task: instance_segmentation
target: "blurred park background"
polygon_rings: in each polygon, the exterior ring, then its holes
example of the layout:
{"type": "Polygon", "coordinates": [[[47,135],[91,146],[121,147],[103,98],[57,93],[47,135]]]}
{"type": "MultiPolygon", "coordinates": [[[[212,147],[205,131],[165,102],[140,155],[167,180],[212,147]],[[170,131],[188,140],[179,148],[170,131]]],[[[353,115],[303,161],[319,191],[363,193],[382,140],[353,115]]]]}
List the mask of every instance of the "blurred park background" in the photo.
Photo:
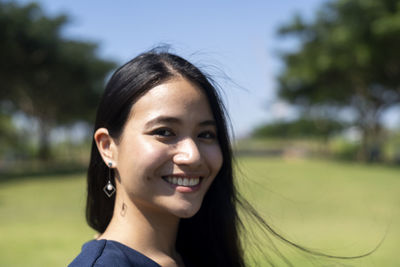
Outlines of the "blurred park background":
{"type": "MultiPolygon", "coordinates": [[[[212,76],[220,85],[232,122],[239,188],[269,223],[292,241],[327,254],[349,256],[364,254],[381,244],[372,255],[356,260],[341,260],[310,256],[271,238],[275,245],[295,266],[399,266],[400,260],[397,252],[400,238],[400,0],[349,0],[255,1],[247,4],[237,1],[203,1],[195,2],[160,1],[145,3],[137,1],[41,1],[36,2],[0,0],[0,241],[0,266],[65,266],[79,253],[81,245],[96,235],[84,222],[85,190],[85,171],[88,161],[96,107],[108,77],[115,68],[138,54],[159,44],[171,44],[171,50],[195,63],[212,76]]],[[[267,265],[267,259],[256,248],[252,239],[248,238],[246,244],[249,265],[267,265]]],[[[268,240],[264,238],[263,248],[280,267],[286,264],[268,240]]],[[[266,236],[255,230],[254,236],[266,236]]]]}

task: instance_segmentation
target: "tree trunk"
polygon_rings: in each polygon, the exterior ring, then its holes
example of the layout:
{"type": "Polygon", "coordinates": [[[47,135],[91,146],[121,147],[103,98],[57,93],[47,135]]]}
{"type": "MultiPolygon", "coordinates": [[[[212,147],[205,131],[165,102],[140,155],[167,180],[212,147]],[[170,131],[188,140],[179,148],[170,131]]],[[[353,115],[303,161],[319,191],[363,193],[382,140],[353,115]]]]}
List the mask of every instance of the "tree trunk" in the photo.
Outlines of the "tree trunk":
{"type": "Polygon", "coordinates": [[[48,161],[51,157],[50,141],[50,137],[51,127],[49,123],[42,119],[39,119],[39,127],[40,125],[39,134],[39,147],[38,156],[41,161],[48,161]]]}
{"type": "Polygon", "coordinates": [[[363,162],[367,162],[368,156],[368,129],[364,128],[362,130],[361,146],[359,152],[358,150],[357,158],[358,160],[363,162]]]}
{"type": "Polygon", "coordinates": [[[380,123],[377,121],[372,124],[373,125],[368,125],[362,129],[362,137],[360,150],[358,154],[358,159],[364,162],[378,162],[382,161],[382,134],[383,132],[380,123]]]}

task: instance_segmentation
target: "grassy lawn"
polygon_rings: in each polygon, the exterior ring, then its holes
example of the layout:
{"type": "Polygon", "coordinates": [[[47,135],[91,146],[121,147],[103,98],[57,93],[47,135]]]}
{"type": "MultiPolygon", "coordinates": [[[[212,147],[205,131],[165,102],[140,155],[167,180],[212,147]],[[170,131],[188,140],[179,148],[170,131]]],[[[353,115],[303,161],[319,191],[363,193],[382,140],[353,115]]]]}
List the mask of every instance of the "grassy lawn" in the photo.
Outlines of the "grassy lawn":
{"type": "MultiPolygon", "coordinates": [[[[275,241],[281,252],[288,257],[295,266],[399,266],[400,258],[398,251],[400,236],[400,169],[380,166],[368,166],[357,164],[312,160],[252,158],[244,158],[239,161],[239,166],[241,170],[240,181],[241,190],[268,222],[276,229],[290,239],[303,246],[333,255],[348,256],[361,255],[373,249],[385,237],[384,241],[378,250],[369,257],[356,260],[329,260],[322,258],[310,257],[280,243],[275,241]]],[[[255,230],[257,236],[264,236],[255,230]]]]}
{"type": "MultiPolygon", "coordinates": [[[[281,252],[296,266],[398,266],[400,258],[397,252],[400,238],[400,169],[380,166],[369,166],[345,163],[311,160],[256,158],[242,158],[238,161],[240,170],[238,177],[240,189],[244,194],[271,225],[290,239],[306,247],[330,254],[345,256],[362,254],[374,248],[386,234],[385,239],[379,249],[369,257],[357,260],[332,260],[310,257],[282,244],[274,238],[274,242],[281,252]]],[[[93,237],[95,233],[86,225],[84,220],[85,188],[84,174],[79,175],[45,176],[0,182],[0,266],[66,266],[79,252],[82,244],[93,237]]],[[[266,236],[253,227],[254,234],[262,240],[267,240],[266,236]]],[[[261,248],[265,251],[270,251],[271,244],[265,241],[261,248]]],[[[254,251],[250,237],[245,251],[254,251]]],[[[255,253],[253,257],[265,263],[264,257],[255,253]]],[[[275,257],[277,266],[281,266],[282,261],[275,257]]]]}
{"type": "Polygon", "coordinates": [[[85,194],[85,185],[84,174],[72,176],[46,176],[12,182],[0,183],[0,266],[66,266],[80,250],[81,244],[93,237],[94,233],[85,223],[84,216],[85,194]]]}

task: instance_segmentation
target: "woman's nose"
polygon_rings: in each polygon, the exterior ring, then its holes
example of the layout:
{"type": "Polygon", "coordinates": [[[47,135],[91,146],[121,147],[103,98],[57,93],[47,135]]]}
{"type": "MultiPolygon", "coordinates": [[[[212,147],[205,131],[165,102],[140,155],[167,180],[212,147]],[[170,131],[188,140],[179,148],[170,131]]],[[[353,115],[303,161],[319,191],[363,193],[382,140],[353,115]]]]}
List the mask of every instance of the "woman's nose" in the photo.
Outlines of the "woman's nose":
{"type": "Polygon", "coordinates": [[[174,156],[174,162],[177,164],[189,165],[194,164],[200,164],[202,159],[202,157],[198,147],[196,143],[193,139],[189,138],[187,138],[182,140],[178,143],[177,150],[174,156]]]}

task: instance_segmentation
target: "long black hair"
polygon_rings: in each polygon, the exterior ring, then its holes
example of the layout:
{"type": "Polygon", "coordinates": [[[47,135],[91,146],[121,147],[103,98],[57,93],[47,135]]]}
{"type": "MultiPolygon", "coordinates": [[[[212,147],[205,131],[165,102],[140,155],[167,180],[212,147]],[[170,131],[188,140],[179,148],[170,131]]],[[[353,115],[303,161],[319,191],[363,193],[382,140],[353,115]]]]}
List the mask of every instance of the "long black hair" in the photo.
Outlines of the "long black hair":
{"type": "MultiPolygon", "coordinates": [[[[132,107],[138,98],[154,87],[176,77],[183,77],[197,86],[204,92],[209,102],[216,123],[218,140],[223,157],[223,165],[206,194],[200,209],[193,217],[180,220],[176,244],[176,248],[180,255],[193,266],[245,266],[244,255],[241,242],[242,230],[248,233],[240,219],[238,212],[239,207],[246,217],[254,226],[264,231],[262,237],[269,239],[269,253],[262,249],[262,253],[267,261],[273,266],[274,264],[267,254],[274,253],[287,265],[293,265],[279,251],[268,236],[271,234],[287,244],[311,255],[337,259],[353,259],[366,256],[374,252],[380,244],[373,250],[363,255],[346,257],[330,255],[306,248],[290,241],[273,229],[241,195],[236,189],[233,172],[233,158],[228,131],[226,112],[218,92],[211,78],[207,76],[195,66],[183,58],[165,51],[156,49],[139,55],[115,71],[108,83],[102,97],[98,108],[94,131],[102,127],[107,128],[109,133],[117,142],[122,133],[132,107]]],[[[88,167],[86,218],[89,225],[101,234],[105,231],[112,217],[115,200],[115,195],[109,198],[103,193],[103,188],[108,180],[109,171],[101,157],[96,144],[93,139],[90,162],[88,167]]],[[[115,187],[115,182],[112,177],[111,181],[115,187]]]]}
{"type": "MultiPolygon", "coordinates": [[[[216,123],[218,140],[223,157],[223,164],[205,196],[200,210],[193,217],[186,219],[181,219],[178,232],[176,247],[178,252],[186,259],[196,266],[244,266],[243,254],[239,237],[239,221],[236,206],[236,197],[237,193],[233,179],[232,156],[225,110],[217,90],[210,79],[194,65],[179,56],[163,51],[152,50],[136,57],[115,71],[108,83],[105,90],[98,109],[94,130],[104,127],[108,129],[110,135],[116,140],[120,137],[131,110],[136,100],[150,89],[175,77],[183,77],[199,87],[205,94],[209,102],[216,123]]],[[[97,148],[95,141],[93,141],[88,172],[86,218],[89,225],[100,233],[104,232],[110,221],[113,214],[115,196],[109,198],[104,194],[103,189],[108,179],[108,168],[103,161],[97,148]]]]}

